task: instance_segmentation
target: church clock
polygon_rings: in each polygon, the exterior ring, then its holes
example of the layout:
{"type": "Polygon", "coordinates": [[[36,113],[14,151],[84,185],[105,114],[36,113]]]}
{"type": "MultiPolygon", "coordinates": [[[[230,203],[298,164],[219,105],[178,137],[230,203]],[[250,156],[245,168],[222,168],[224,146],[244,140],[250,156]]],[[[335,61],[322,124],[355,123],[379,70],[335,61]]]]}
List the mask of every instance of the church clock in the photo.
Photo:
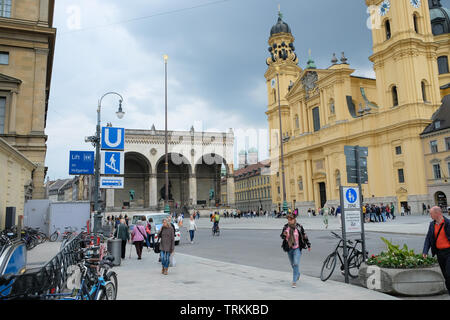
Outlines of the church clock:
{"type": "Polygon", "coordinates": [[[379,14],[382,16],[385,16],[388,12],[390,8],[391,5],[389,0],[385,0],[380,6],[379,10],[379,14]]]}

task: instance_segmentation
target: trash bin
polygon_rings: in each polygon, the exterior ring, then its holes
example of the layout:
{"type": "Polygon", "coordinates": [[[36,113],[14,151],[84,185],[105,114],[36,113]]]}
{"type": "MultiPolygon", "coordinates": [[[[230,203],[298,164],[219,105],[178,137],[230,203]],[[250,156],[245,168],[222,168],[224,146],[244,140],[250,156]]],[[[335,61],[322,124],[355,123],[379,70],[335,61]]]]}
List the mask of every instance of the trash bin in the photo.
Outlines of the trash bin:
{"type": "Polygon", "coordinates": [[[122,240],[120,239],[108,239],[107,242],[107,249],[110,255],[111,254],[114,258],[113,265],[115,266],[119,266],[121,263],[121,246],[122,240]]]}

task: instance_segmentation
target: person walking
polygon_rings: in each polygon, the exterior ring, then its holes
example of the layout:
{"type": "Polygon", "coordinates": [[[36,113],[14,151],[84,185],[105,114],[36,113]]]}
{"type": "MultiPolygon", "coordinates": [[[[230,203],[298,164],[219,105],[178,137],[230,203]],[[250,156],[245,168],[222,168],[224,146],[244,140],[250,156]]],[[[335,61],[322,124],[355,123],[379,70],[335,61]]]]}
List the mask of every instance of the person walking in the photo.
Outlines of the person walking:
{"type": "Polygon", "coordinates": [[[137,223],[133,229],[131,234],[133,243],[135,245],[136,251],[138,258],[138,260],[141,260],[143,246],[146,238],[146,231],[144,225],[145,221],[145,217],[143,217],[143,222],[142,220],[137,222],[137,223]]]}
{"type": "Polygon", "coordinates": [[[167,219],[163,219],[163,224],[158,234],[158,239],[160,239],[161,260],[162,266],[162,274],[167,275],[170,262],[170,255],[174,252],[175,240],[173,229],[167,219]]]}
{"type": "Polygon", "coordinates": [[[392,218],[394,221],[396,217],[395,214],[395,207],[393,203],[391,203],[390,212],[392,216],[392,218]]]}
{"type": "Polygon", "coordinates": [[[116,229],[114,234],[115,238],[120,239],[122,240],[121,247],[121,259],[125,259],[126,246],[127,242],[130,238],[129,230],[124,219],[121,219],[119,224],[116,229]]]}
{"type": "Polygon", "coordinates": [[[191,216],[189,221],[188,230],[189,231],[191,244],[193,243],[194,236],[196,229],[197,231],[197,226],[196,224],[193,216],[191,216]]]}
{"type": "Polygon", "coordinates": [[[147,226],[148,228],[148,232],[146,229],[148,236],[148,242],[150,247],[153,248],[154,248],[155,238],[156,231],[156,227],[153,221],[153,218],[149,218],[147,226]]]}
{"type": "Polygon", "coordinates": [[[450,296],[450,219],[448,219],[444,216],[440,207],[435,206],[430,209],[431,222],[425,239],[423,253],[423,257],[427,258],[429,249],[431,248],[432,256],[437,255],[438,262],[445,280],[445,284],[450,296]]]}
{"type": "Polygon", "coordinates": [[[326,230],[328,227],[328,221],[329,213],[329,209],[328,207],[324,207],[323,210],[323,221],[325,225],[326,230]]]}
{"type": "Polygon", "coordinates": [[[292,288],[296,288],[296,283],[299,279],[300,275],[299,267],[302,250],[308,248],[309,252],[311,249],[311,245],[303,227],[299,224],[294,216],[291,214],[287,216],[288,223],[283,226],[282,232],[280,236],[284,241],[286,241],[289,249],[287,252],[290,263],[293,270],[293,275],[292,288]]]}

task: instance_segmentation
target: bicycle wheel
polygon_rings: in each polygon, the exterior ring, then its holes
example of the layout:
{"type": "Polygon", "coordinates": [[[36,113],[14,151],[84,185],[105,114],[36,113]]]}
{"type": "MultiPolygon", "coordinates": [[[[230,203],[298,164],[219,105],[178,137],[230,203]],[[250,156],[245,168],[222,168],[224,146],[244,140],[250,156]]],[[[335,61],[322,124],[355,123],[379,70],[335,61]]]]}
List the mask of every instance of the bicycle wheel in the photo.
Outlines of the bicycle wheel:
{"type": "Polygon", "coordinates": [[[110,270],[106,273],[105,278],[106,281],[110,281],[114,284],[115,290],[115,294],[114,299],[115,301],[117,297],[118,287],[118,280],[116,272],[110,270]]]}
{"type": "Polygon", "coordinates": [[[334,271],[336,264],[337,256],[336,252],[333,252],[326,258],[323,264],[320,277],[322,281],[324,281],[328,280],[334,271]]]}
{"type": "Polygon", "coordinates": [[[26,249],[28,250],[32,250],[37,244],[37,242],[35,238],[31,237],[29,237],[26,241],[26,249]]]}
{"type": "Polygon", "coordinates": [[[95,300],[115,300],[115,292],[116,290],[113,283],[111,281],[107,281],[104,286],[101,287],[98,292],[96,296],[95,300]]]}
{"type": "Polygon", "coordinates": [[[349,276],[352,278],[357,278],[359,274],[359,268],[361,264],[363,261],[363,257],[362,252],[358,251],[354,251],[354,252],[349,259],[348,263],[349,269],[349,276]]]}
{"type": "Polygon", "coordinates": [[[50,237],[50,239],[49,237],[50,242],[55,242],[58,238],[58,233],[55,231],[50,237]]]}

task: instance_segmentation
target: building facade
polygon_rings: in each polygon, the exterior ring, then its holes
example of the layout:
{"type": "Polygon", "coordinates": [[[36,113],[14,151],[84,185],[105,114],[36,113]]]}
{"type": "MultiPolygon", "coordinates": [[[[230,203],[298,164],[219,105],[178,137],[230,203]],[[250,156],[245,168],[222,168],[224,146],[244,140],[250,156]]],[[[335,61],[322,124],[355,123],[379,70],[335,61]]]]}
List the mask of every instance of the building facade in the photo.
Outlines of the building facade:
{"type": "Polygon", "coordinates": [[[424,204],[432,206],[437,205],[447,210],[448,204],[448,198],[450,195],[450,94],[443,99],[442,105],[433,117],[433,121],[424,131],[421,135],[423,146],[423,150],[425,161],[425,167],[428,186],[429,202],[424,204]]]}
{"type": "Polygon", "coordinates": [[[16,207],[16,223],[18,219],[18,216],[23,214],[25,201],[32,198],[32,172],[36,169],[36,165],[29,160],[25,156],[10,145],[0,137],[0,168],[2,168],[0,171],[0,229],[4,229],[5,223],[6,207],[16,207]]]}
{"type": "Polygon", "coordinates": [[[41,199],[45,198],[44,178],[46,173],[45,162],[47,137],[45,131],[56,34],[56,30],[53,25],[54,0],[0,0],[0,7],[0,78],[0,136],[29,160],[36,165],[33,174],[33,188],[32,195],[33,199],[41,199]]]}
{"type": "Polygon", "coordinates": [[[251,210],[257,211],[261,210],[266,211],[271,211],[272,207],[270,175],[270,160],[266,160],[257,163],[249,165],[234,172],[235,192],[235,208],[242,211],[247,211],[251,210]]]}
{"type": "MultiPolygon", "coordinates": [[[[168,149],[169,159],[168,163],[169,187],[169,204],[171,208],[188,210],[194,208],[216,207],[221,202],[221,178],[224,174],[227,181],[227,200],[228,204],[234,204],[233,154],[234,146],[234,134],[232,130],[228,132],[196,132],[192,126],[191,131],[168,131],[168,149]]],[[[125,160],[124,189],[106,190],[106,210],[144,208],[154,210],[160,210],[164,209],[165,187],[165,130],[156,130],[154,125],[151,130],[137,130],[129,129],[125,130],[125,160]]]]}
{"type": "Polygon", "coordinates": [[[368,146],[368,183],[361,186],[365,203],[385,203],[392,202],[398,205],[410,205],[413,212],[420,212],[422,203],[429,200],[422,146],[420,135],[430,123],[433,113],[437,110],[446,91],[441,84],[447,81],[447,75],[438,73],[438,57],[448,52],[441,52],[441,44],[449,41],[450,33],[433,35],[430,13],[440,2],[436,1],[413,3],[409,0],[384,1],[380,0],[365,0],[380,24],[372,28],[373,53],[369,58],[374,66],[376,79],[356,77],[344,52],[339,60],[334,53],[328,69],[318,69],[311,57],[304,69],[298,66],[299,60],[295,52],[294,39],[289,26],[279,17],[277,24],[272,27],[269,42],[270,57],[266,61],[268,68],[265,74],[268,94],[268,109],[266,113],[270,131],[270,146],[272,178],[272,199],[274,207],[283,202],[283,172],[281,164],[281,140],[283,144],[283,152],[286,200],[291,207],[295,205],[304,214],[308,208],[338,205],[340,185],[355,185],[347,182],[347,168],[344,146],[368,146]]]}

